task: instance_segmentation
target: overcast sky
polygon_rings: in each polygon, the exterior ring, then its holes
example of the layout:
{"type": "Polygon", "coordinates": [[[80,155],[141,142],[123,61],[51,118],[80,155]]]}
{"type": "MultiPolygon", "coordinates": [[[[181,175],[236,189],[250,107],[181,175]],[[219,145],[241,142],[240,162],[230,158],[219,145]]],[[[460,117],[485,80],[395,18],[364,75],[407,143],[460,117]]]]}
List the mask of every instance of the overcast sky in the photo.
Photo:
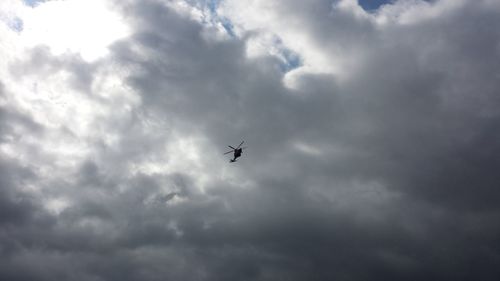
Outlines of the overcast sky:
{"type": "Polygon", "coordinates": [[[27,280],[109,281],[158,280],[500,280],[500,0],[433,0],[364,1],[348,0],[29,0],[1,0],[0,5],[0,280],[16,281],[27,280]],[[248,147],[236,163],[229,163],[230,155],[222,154],[243,140],[248,147]]]}

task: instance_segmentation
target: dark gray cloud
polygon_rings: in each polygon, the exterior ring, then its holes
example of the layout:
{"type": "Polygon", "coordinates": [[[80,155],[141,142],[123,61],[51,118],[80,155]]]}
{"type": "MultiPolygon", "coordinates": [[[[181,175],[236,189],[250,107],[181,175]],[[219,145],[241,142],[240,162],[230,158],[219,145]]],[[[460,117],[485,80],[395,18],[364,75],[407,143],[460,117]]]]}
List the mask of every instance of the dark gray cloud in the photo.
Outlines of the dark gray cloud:
{"type": "Polygon", "coordinates": [[[500,6],[492,2],[460,3],[444,11],[438,9],[450,2],[443,0],[425,4],[440,15],[421,21],[377,23],[373,15],[361,17],[338,8],[329,1],[293,2],[277,1],[271,8],[285,20],[290,19],[290,32],[299,27],[333,65],[338,54],[345,54],[344,65],[352,66],[342,74],[309,72],[296,76],[294,88],[287,87],[281,59],[271,55],[247,57],[246,48],[253,35],[221,37],[214,28],[158,1],[121,1],[114,4],[127,20],[133,33],[110,46],[110,55],[90,64],[76,54],[53,55],[48,47],[39,46],[8,68],[14,79],[6,81],[0,91],[0,279],[11,280],[488,280],[500,278],[499,209],[499,164],[498,105],[500,38],[495,28],[499,23],[500,6]],[[52,81],[55,77],[66,86],[63,96],[77,99],[87,111],[75,111],[73,115],[88,114],[77,123],[65,123],[15,101],[15,83],[52,81]],[[239,143],[243,138],[249,145],[240,162],[230,164],[222,157],[226,145],[239,143]],[[103,86],[113,78],[118,77],[120,83],[111,87],[103,86]]]}
{"type": "Polygon", "coordinates": [[[69,83],[74,89],[89,93],[95,67],[91,64],[85,62],[79,54],[66,54],[56,57],[51,54],[49,47],[41,45],[30,50],[28,59],[12,65],[11,68],[12,74],[17,77],[22,77],[32,75],[40,79],[54,74],[55,73],[66,71],[72,75],[69,79],[69,83]]]}

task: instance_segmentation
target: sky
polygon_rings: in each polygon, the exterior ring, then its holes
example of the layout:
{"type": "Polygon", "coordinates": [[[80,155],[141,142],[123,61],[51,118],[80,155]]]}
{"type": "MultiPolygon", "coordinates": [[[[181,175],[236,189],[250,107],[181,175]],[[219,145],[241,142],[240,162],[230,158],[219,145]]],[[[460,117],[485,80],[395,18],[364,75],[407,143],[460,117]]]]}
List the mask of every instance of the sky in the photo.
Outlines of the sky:
{"type": "Polygon", "coordinates": [[[0,280],[136,281],[175,280],[500,280],[500,112],[500,1],[434,0],[361,1],[349,0],[214,0],[72,0],[32,1],[4,0],[0,2],[0,280]],[[244,141],[247,148],[236,163],[229,163],[228,147],[244,141]]]}
{"type": "Polygon", "coordinates": [[[369,11],[376,10],[381,6],[385,4],[390,4],[394,2],[395,1],[383,0],[359,0],[358,3],[364,10],[369,11]]]}

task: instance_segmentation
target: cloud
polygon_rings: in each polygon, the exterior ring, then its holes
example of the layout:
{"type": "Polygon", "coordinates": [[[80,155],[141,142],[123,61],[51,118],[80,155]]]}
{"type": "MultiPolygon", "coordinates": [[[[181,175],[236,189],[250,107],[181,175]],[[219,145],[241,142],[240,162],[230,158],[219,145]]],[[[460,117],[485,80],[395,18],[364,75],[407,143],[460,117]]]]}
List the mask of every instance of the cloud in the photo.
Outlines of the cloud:
{"type": "Polygon", "coordinates": [[[110,1],[103,4],[74,1],[39,2],[33,8],[13,3],[8,10],[24,22],[24,30],[0,27],[5,42],[0,49],[0,160],[0,279],[11,280],[306,280],[379,280],[396,279],[429,280],[498,280],[498,175],[498,86],[500,43],[497,30],[500,7],[495,1],[397,1],[367,13],[356,1],[254,1],[245,4],[229,0],[210,4],[194,1],[110,1]],[[248,146],[239,162],[230,164],[224,156],[225,147],[244,141],[248,146]],[[94,41],[74,26],[108,35],[115,27],[125,32],[94,41]],[[51,18],[64,10],[79,16],[66,18],[68,26],[62,27],[51,18]],[[59,26],[43,41],[34,21],[41,26],[59,26]],[[99,15],[101,26],[83,24],[94,15],[99,15]],[[221,21],[232,26],[229,33],[221,21]],[[78,37],[88,43],[68,40],[78,37]]]}

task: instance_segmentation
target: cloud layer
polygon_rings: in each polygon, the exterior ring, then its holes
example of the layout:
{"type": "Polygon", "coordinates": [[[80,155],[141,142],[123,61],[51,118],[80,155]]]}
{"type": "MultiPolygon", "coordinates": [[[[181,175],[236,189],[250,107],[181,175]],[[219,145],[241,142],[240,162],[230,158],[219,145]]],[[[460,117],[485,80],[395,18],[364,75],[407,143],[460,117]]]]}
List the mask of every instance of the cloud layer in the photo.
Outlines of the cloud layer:
{"type": "Polygon", "coordinates": [[[0,5],[0,280],[486,280],[498,280],[500,220],[499,134],[500,42],[500,4],[496,1],[416,1],[399,0],[366,12],[356,1],[213,1],[93,1],[71,0],[38,2],[35,6],[9,0],[0,5]],[[238,162],[230,164],[223,154],[227,145],[236,145],[243,139],[249,147],[238,162]]]}

